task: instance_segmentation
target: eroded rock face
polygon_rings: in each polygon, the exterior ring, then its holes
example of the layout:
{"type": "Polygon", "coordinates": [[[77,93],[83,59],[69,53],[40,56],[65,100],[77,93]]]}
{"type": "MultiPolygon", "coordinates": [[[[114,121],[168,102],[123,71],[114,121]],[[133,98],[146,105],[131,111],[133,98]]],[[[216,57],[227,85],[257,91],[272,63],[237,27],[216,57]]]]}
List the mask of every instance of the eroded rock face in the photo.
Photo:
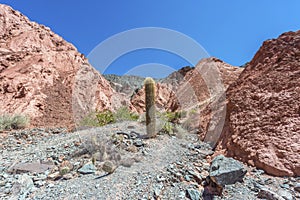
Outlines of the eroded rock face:
{"type": "MultiPolygon", "coordinates": [[[[195,68],[193,67],[185,67],[171,74],[166,78],[160,81],[157,85],[157,107],[161,110],[173,111],[194,109],[197,110],[202,109],[203,105],[206,105],[218,92],[223,91],[235,80],[236,80],[243,69],[242,68],[234,67],[216,58],[211,57],[211,58],[202,59],[195,68]],[[218,81],[210,77],[215,76],[217,72],[218,81]],[[211,90],[208,89],[209,86],[213,86],[211,90]]],[[[144,94],[143,87],[137,94],[133,96],[131,102],[138,112],[142,112],[145,110],[144,105],[144,94]]],[[[199,123],[195,123],[195,126],[199,126],[199,123]]],[[[194,120],[199,122],[199,119],[194,120]]]]}
{"type": "Polygon", "coordinates": [[[300,176],[300,73],[300,31],[283,33],[279,38],[265,41],[250,63],[247,66],[236,82],[230,86],[227,92],[227,115],[226,122],[218,149],[224,150],[227,155],[235,157],[243,161],[256,166],[266,171],[267,173],[278,176],[300,176]]]}
{"type": "Polygon", "coordinates": [[[117,92],[124,95],[129,99],[140,89],[142,88],[143,84],[145,78],[137,76],[132,75],[128,75],[118,76],[120,75],[106,74],[108,75],[103,75],[105,79],[109,81],[111,85],[112,88],[117,92]]]}
{"type": "Polygon", "coordinates": [[[230,84],[236,80],[243,69],[241,68],[232,66],[228,64],[217,58],[212,57],[203,59],[197,64],[195,68],[186,73],[184,79],[178,87],[176,93],[182,108],[187,109],[191,107],[200,107],[208,102],[213,98],[226,90],[230,84]]]}
{"type": "Polygon", "coordinates": [[[187,123],[188,121],[188,130],[190,131],[197,130],[198,134],[199,132],[202,139],[203,137],[203,133],[208,127],[212,128],[217,125],[210,123],[212,118],[211,113],[218,113],[222,117],[218,117],[214,120],[222,121],[223,113],[224,113],[223,109],[227,109],[221,104],[217,103],[220,98],[226,96],[225,92],[229,85],[237,79],[243,70],[242,68],[232,66],[228,64],[217,58],[212,57],[210,58],[202,59],[196,66],[193,70],[189,71],[185,76],[185,81],[181,83],[176,92],[177,97],[181,107],[185,110],[189,110],[195,114],[193,114],[188,116],[187,123]]]}
{"type": "Polygon", "coordinates": [[[30,21],[22,14],[8,6],[0,4],[0,109],[1,113],[15,113],[27,115],[31,118],[31,126],[72,126],[74,123],[73,108],[72,106],[75,100],[75,108],[78,112],[87,113],[91,108],[104,109],[112,109],[111,99],[114,92],[107,81],[95,70],[91,67],[84,56],[78,52],[74,46],[66,42],[59,36],[53,33],[49,28],[30,21]],[[78,82],[78,78],[82,79],[85,73],[91,75],[97,87],[90,92],[91,79],[83,78],[87,82],[83,83],[78,82]],[[75,83],[78,88],[73,89],[75,83]]]}
{"type": "Polygon", "coordinates": [[[172,90],[176,91],[178,87],[185,79],[186,75],[195,69],[194,67],[187,66],[180,69],[179,70],[172,73],[165,78],[161,80],[161,83],[168,85],[172,90]]]}

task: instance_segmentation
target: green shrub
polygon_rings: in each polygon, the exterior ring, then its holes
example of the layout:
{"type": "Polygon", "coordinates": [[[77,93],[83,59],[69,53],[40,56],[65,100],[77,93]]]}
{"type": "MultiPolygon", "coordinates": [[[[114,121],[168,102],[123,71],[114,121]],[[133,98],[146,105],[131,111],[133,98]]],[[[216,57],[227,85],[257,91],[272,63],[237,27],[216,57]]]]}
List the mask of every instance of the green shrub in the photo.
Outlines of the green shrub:
{"type": "Polygon", "coordinates": [[[20,129],[25,128],[29,123],[29,119],[27,117],[20,115],[1,115],[0,118],[0,130],[5,130],[20,129]]]}
{"type": "Polygon", "coordinates": [[[97,112],[92,112],[90,113],[83,118],[80,122],[79,125],[82,126],[94,127],[99,126],[96,116],[97,112]]]}
{"type": "Polygon", "coordinates": [[[116,121],[112,112],[110,111],[106,111],[98,113],[96,115],[97,123],[100,125],[98,126],[103,126],[107,124],[114,123],[116,121]]]}
{"type": "Polygon", "coordinates": [[[189,111],[189,116],[196,115],[198,113],[198,109],[194,108],[189,111]]]}
{"type": "Polygon", "coordinates": [[[174,133],[175,125],[173,123],[169,122],[165,122],[163,127],[162,128],[160,132],[170,135],[174,135],[174,133]]]}
{"type": "Polygon", "coordinates": [[[180,119],[185,117],[187,116],[187,112],[185,111],[183,111],[171,112],[168,111],[162,114],[166,119],[168,122],[177,123],[178,123],[180,119]]]}
{"type": "Polygon", "coordinates": [[[62,167],[59,171],[59,174],[62,176],[70,172],[70,168],[66,166],[62,167]]]}
{"type": "Polygon", "coordinates": [[[97,127],[102,126],[113,123],[123,121],[134,121],[138,120],[139,116],[137,114],[131,113],[129,109],[126,107],[122,107],[119,109],[114,113],[110,111],[104,111],[98,112],[100,111],[94,112],[93,112],[89,114],[81,120],[80,125],[83,126],[97,127]]]}
{"type": "Polygon", "coordinates": [[[161,124],[160,129],[160,131],[158,132],[165,134],[174,135],[178,132],[177,129],[177,128],[182,126],[178,124],[181,124],[180,120],[187,117],[187,111],[180,111],[174,112],[166,111],[168,112],[158,113],[157,112],[158,120],[161,124]]]}
{"type": "Polygon", "coordinates": [[[136,114],[131,112],[127,107],[123,107],[119,108],[114,114],[114,117],[116,121],[137,121],[139,119],[139,115],[136,114]]]}
{"type": "Polygon", "coordinates": [[[80,121],[79,125],[81,126],[96,127],[103,126],[107,124],[114,123],[115,121],[115,119],[112,112],[110,111],[101,111],[103,112],[95,111],[97,112],[92,112],[87,115],[80,121]]]}

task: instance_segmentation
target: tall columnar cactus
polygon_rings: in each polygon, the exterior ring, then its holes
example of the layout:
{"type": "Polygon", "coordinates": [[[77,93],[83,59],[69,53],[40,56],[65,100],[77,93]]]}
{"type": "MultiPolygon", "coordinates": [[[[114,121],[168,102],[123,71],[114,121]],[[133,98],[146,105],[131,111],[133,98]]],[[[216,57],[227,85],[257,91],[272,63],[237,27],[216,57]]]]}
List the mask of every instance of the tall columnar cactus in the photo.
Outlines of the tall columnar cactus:
{"type": "Polygon", "coordinates": [[[155,81],[151,78],[147,77],[144,82],[145,90],[145,97],[146,115],[146,121],[147,137],[152,138],[156,136],[156,132],[155,127],[156,126],[155,119],[155,114],[156,110],[155,105],[155,81]]]}

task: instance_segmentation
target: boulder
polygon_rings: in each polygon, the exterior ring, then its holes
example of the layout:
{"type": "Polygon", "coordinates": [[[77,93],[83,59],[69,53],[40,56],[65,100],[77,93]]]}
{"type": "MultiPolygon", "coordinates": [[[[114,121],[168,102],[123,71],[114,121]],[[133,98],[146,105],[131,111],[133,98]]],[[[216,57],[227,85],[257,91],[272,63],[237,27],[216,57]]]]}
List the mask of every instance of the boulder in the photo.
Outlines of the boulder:
{"type": "Polygon", "coordinates": [[[223,187],[226,185],[234,184],[235,183],[243,180],[243,178],[247,172],[247,171],[242,163],[232,158],[228,158],[223,156],[224,155],[219,155],[213,159],[209,170],[209,176],[211,180],[219,186],[223,187]]]}

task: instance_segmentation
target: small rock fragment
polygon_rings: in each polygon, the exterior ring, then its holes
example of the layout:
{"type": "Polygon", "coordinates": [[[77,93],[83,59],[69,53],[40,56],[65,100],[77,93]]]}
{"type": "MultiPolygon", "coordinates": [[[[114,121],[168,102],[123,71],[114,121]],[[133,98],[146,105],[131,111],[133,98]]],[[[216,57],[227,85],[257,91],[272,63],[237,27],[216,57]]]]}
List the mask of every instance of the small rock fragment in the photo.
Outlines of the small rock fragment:
{"type": "Polygon", "coordinates": [[[161,188],[157,187],[155,187],[154,192],[154,194],[155,198],[159,198],[161,192],[161,188]]]}
{"type": "Polygon", "coordinates": [[[129,146],[128,146],[126,150],[133,153],[137,153],[138,152],[138,148],[136,146],[132,145],[131,145],[129,146]]]}
{"type": "Polygon", "coordinates": [[[293,195],[289,192],[287,190],[281,189],[277,192],[278,194],[278,195],[282,197],[286,200],[293,200],[293,195]]]}
{"type": "Polygon", "coordinates": [[[191,181],[191,179],[189,175],[185,175],[184,178],[186,181],[191,181]]]}
{"type": "Polygon", "coordinates": [[[5,180],[1,180],[0,183],[0,187],[2,187],[6,185],[6,181],[5,180]]]}
{"type": "Polygon", "coordinates": [[[58,171],[56,172],[55,172],[51,174],[48,175],[48,178],[51,180],[55,180],[59,178],[60,176],[60,172],[58,171]]]}
{"type": "Polygon", "coordinates": [[[73,178],[73,175],[70,173],[66,173],[68,174],[64,174],[62,177],[63,179],[68,180],[73,178]]]}
{"type": "Polygon", "coordinates": [[[139,140],[135,140],[134,144],[136,147],[140,147],[144,146],[144,144],[142,140],[138,139],[139,140]]]}
{"type": "Polygon", "coordinates": [[[265,187],[261,186],[259,191],[258,193],[258,197],[260,198],[264,198],[270,200],[285,200],[284,198],[272,191],[265,187]]]}
{"type": "Polygon", "coordinates": [[[192,189],[187,189],[187,193],[188,197],[192,200],[200,200],[200,197],[201,195],[199,191],[192,189]]]}
{"type": "Polygon", "coordinates": [[[298,192],[300,192],[300,183],[296,183],[294,187],[294,190],[298,192]]]}
{"type": "Polygon", "coordinates": [[[45,181],[37,181],[33,183],[35,184],[34,185],[39,188],[45,185],[45,181]]]}
{"type": "Polygon", "coordinates": [[[95,164],[89,163],[86,164],[82,166],[84,167],[81,167],[78,171],[79,173],[84,174],[92,174],[96,172],[96,167],[93,165],[95,164]]]}

